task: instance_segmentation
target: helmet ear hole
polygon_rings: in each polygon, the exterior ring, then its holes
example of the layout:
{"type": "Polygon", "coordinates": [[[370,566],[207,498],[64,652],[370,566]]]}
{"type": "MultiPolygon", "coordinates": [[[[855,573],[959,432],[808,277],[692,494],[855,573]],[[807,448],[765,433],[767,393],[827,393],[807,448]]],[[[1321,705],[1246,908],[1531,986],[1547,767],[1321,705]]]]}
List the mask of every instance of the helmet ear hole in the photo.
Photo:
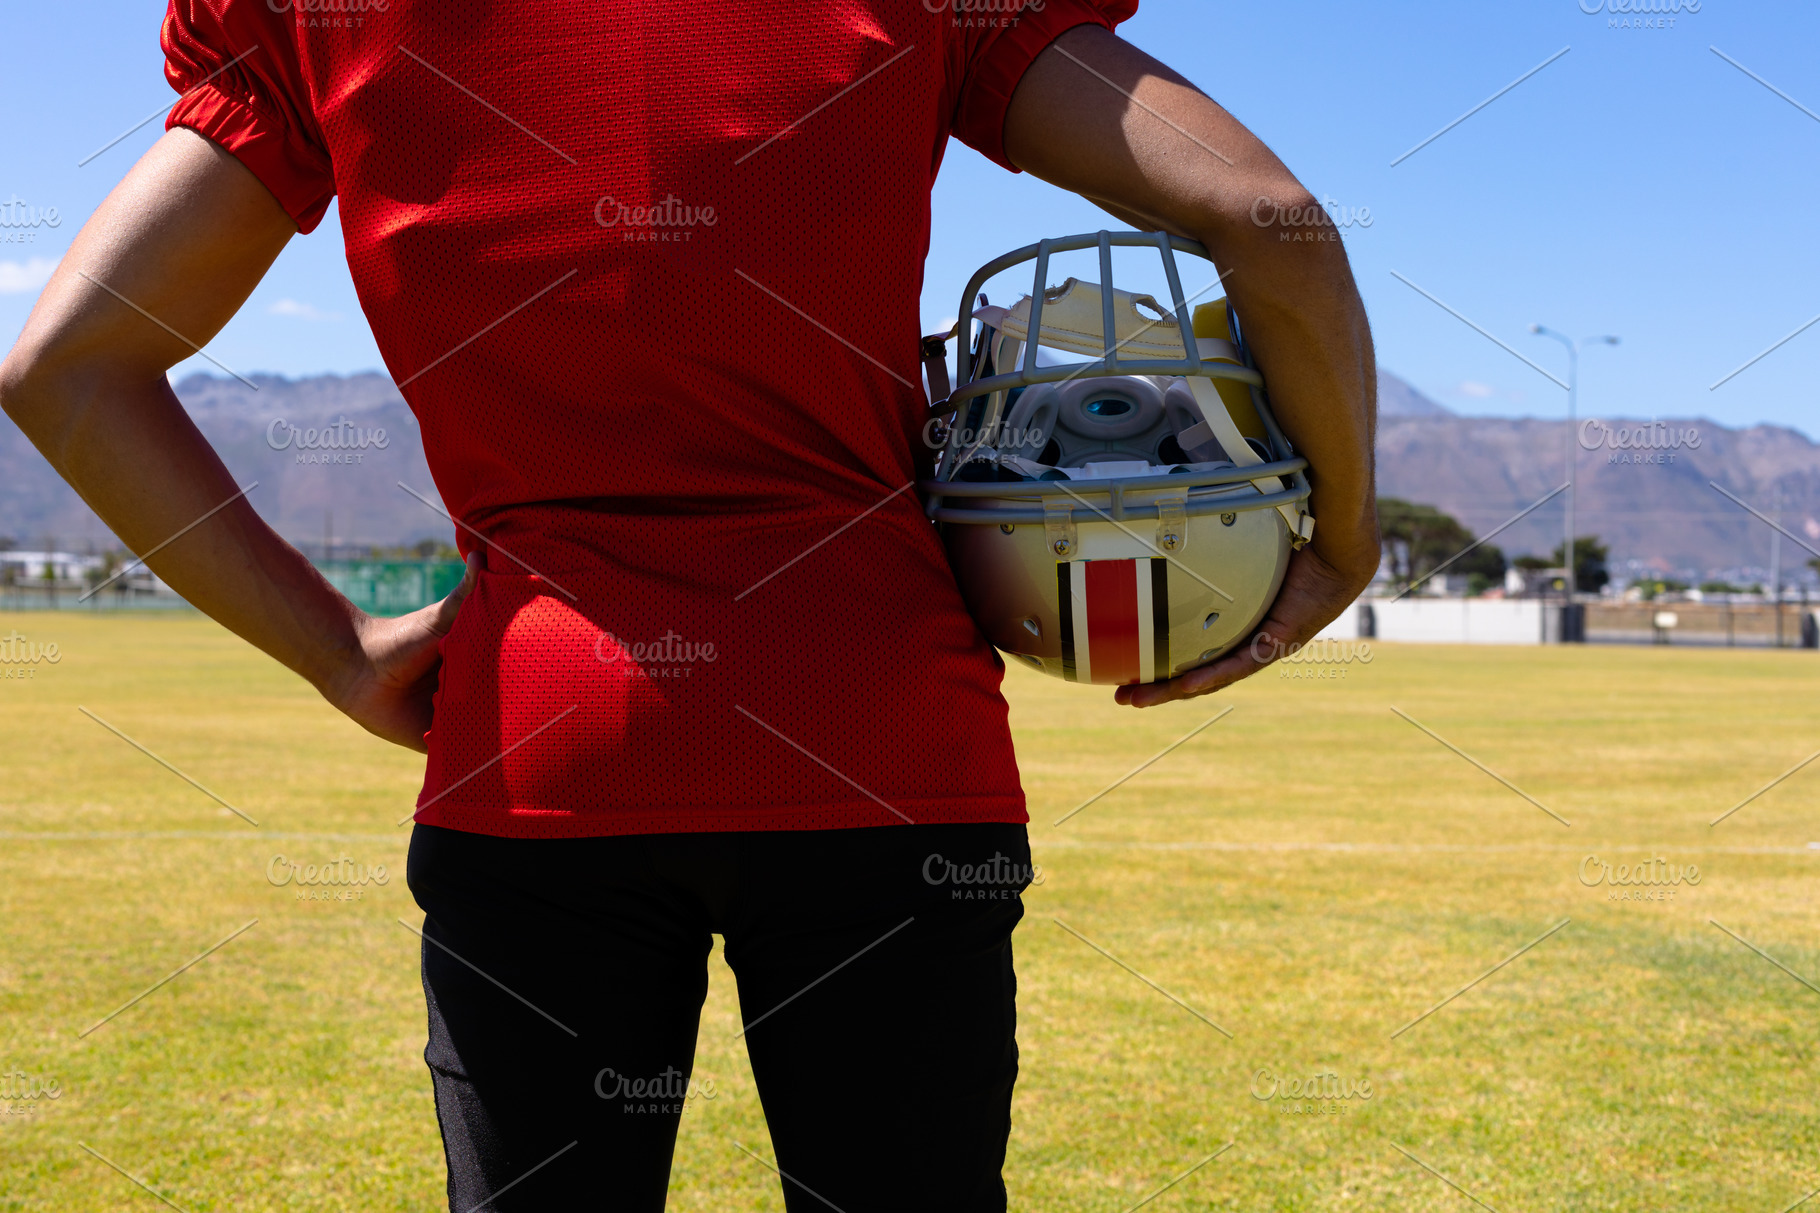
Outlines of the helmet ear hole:
{"type": "Polygon", "coordinates": [[[1119,451],[1127,458],[1147,456],[1156,439],[1151,434],[1166,420],[1160,392],[1149,379],[1135,376],[1105,376],[1090,378],[1076,378],[1057,387],[1058,426],[1091,453],[1119,451]]]}
{"type": "Polygon", "coordinates": [[[1014,452],[1028,457],[1034,452],[1042,452],[1036,458],[1037,462],[1053,465],[1060,457],[1060,448],[1054,437],[1060,403],[1052,385],[1045,384],[1022,390],[1009,410],[999,436],[999,448],[1003,451],[1014,452]]]}
{"type": "Polygon", "coordinates": [[[1169,434],[1164,437],[1158,445],[1157,462],[1161,464],[1171,464],[1188,462],[1186,454],[1174,434],[1169,434]]]}

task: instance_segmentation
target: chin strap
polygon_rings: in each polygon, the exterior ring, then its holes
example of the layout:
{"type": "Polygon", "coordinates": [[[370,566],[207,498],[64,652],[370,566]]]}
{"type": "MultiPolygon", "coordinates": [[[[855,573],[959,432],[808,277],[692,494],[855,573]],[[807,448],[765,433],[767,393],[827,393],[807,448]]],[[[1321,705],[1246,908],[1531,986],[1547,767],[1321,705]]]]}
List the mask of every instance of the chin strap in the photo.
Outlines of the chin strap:
{"type": "Polygon", "coordinates": [[[940,413],[952,391],[946,356],[946,342],[955,336],[959,327],[958,323],[947,332],[928,335],[921,338],[921,353],[928,386],[931,411],[940,413]]]}

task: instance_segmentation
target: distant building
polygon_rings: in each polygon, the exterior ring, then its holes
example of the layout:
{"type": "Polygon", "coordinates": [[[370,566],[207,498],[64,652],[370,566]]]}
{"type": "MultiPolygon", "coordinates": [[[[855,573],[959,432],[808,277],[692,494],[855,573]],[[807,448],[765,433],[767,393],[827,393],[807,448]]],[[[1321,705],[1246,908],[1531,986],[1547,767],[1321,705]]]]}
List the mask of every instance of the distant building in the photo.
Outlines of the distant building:
{"type": "Polygon", "coordinates": [[[53,581],[61,588],[84,585],[87,572],[103,567],[104,559],[98,556],[84,556],[68,552],[9,550],[0,552],[0,580],[13,584],[40,586],[53,581]]]}
{"type": "Polygon", "coordinates": [[[0,586],[20,590],[81,591],[107,580],[107,592],[117,595],[174,595],[170,587],[143,565],[132,564],[130,571],[108,580],[110,570],[108,557],[56,551],[0,550],[0,586]]]}
{"type": "Polygon", "coordinates": [[[1470,587],[1470,574],[1442,572],[1432,576],[1422,583],[1419,592],[1422,596],[1441,597],[1463,597],[1468,594],[1470,587]]]}
{"type": "Polygon", "coordinates": [[[1504,587],[1505,598],[1535,598],[1564,593],[1567,574],[1566,568],[1524,569],[1513,566],[1506,568],[1504,587]]]}

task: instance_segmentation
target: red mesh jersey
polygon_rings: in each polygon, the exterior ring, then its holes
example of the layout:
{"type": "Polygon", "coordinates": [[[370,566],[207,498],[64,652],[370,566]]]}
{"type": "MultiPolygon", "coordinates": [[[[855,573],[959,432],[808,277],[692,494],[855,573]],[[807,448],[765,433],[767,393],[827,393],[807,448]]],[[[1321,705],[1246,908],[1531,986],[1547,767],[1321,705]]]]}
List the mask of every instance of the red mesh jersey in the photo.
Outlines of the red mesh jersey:
{"type": "Polygon", "coordinates": [[[1003,164],[1002,123],[1012,90],[1033,58],[1066,28],[1128,18],[1137,0],[1031,0],[1020,14],[1001,0],[819,0],[774,6],[721,0],[464,5],[372,0],[285,0],[172,0],[163,33],[169,81],[184,94],[168,120],[217,141],[256,174],[306,232],[338,194],[351,276],[388,367],[418,418],[438,490],[452,514],[488,538],[487,571],[447,637],[418,821],[476,832],[528,837],[1027,819],[999,686],[1003,668],[970,619],[911,483],[924,465],[917,307],[929,228],[929,190],[950,133],[1003,164]]]}

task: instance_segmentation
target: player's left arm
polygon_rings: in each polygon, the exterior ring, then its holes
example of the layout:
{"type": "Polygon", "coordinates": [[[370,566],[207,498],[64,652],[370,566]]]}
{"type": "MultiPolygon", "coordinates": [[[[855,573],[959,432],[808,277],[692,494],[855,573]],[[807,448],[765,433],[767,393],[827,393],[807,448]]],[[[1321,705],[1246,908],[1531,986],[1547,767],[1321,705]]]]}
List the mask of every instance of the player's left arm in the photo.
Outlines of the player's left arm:
{"type": "MultiPolygon", "coordinates": [[[[1336,227],[1313,228],[1331,239],[1285,242],[1251,217],[1262,197],[1274,207],[1318,207],[1317,201],[1255,135],[1180,75],[1101,27],[1081,25],[1058,38],[1033,62],[1013,96],[1005,126],[1006,153],[1020,169],[1090,199],[1125,222],[1198,240],[1207,247],[1219,267],[1285,434],[1310,463],[1315,538],[1293,557],[1282,591],[1258,631],[1284,645],[1306,641],[1353,603],[1380,565],[1373,469],[1376,370],[1368,322],[1336,227]]],[[[1118,689],[1117,701],[1142,707],[1216,691],[1268,665],[1276,646],[1257,642],[1168,682],[1118,689]]]]}

